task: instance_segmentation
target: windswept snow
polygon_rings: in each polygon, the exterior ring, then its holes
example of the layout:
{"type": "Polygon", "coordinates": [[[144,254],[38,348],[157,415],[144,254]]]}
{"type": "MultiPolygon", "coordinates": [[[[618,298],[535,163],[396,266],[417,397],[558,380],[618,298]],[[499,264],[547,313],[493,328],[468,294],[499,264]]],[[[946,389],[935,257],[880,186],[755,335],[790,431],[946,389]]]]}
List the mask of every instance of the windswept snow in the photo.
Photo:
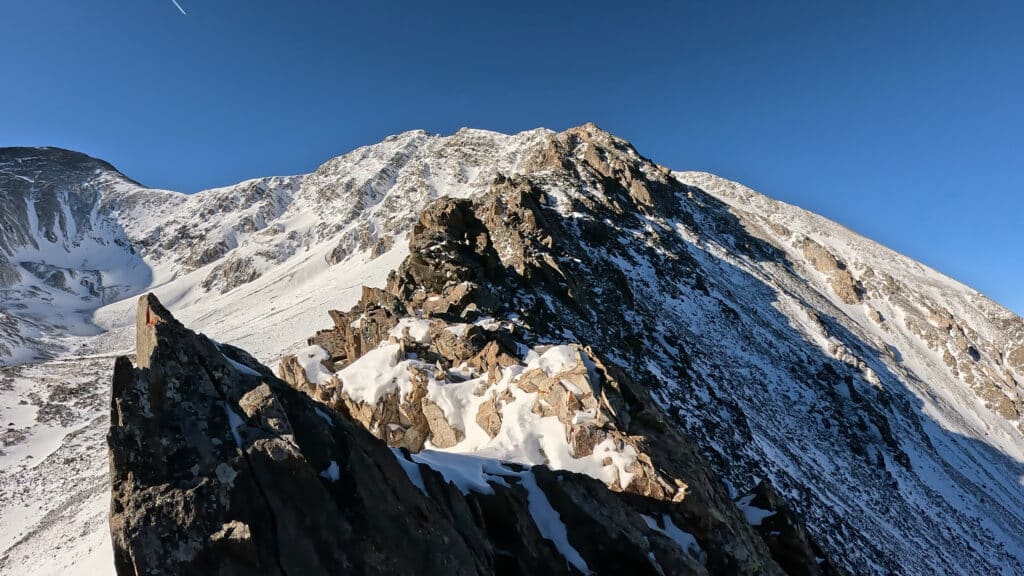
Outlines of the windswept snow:
{"type": "MultiPolygon", "coordinates": [[[[458,375],[455,380],[435,378],[435,367],[412,356],[406,357],[398,343],[385,342],[333,375],[341,384],[340,390],[356,402],[376,404],[389,394],[398,393],[402,399],[412,391],[412,370],[417,369],[427,375],[427,398],[441,409],[447,422],[464,435],[462,440],[448,448],[439,448],[428,441],[427,447],[438,454],[455,453],[525,465],[543,465],[553,469],[581,473],[625,489],[632,481],[633,473],[627,471],[639,456],[628,443],[620,447],[610,438],[597,445],[591,454],[580,457],[575,456],[566,435],[565,425],[555,416],[542,416],[534,412],[534,405],[538,402],[539,392],[528,392],[517,386],[520,379],[534,370],[555,378],[578,367],[584,358],[571,346],[555,346],[529,350],[522,364],[503,368],[499,382],[487,386],[488,374],[478,373],[464,364],[449,371],[458,375]],[[493,437],[477,422],[477,415],[484,402],[496,400],[501,416],[501,427],[493,437]]],[[[579,410],[573,418],[579,422],[593,420],[596,414],[579,410]]],[[[410,331],[410,336],[422,343],[430,343],[426,332],[410,331]]],[[[416,320],[403,320],[399,327],[420,326],[416,320]]],[[[591,387],[596,388],[595,375],[590,373],[591,387]]],[[[403,333],[396,328],[394,335],[403,333]]],[[[563,384],[573,385],[564,379],[563,384]]]]}

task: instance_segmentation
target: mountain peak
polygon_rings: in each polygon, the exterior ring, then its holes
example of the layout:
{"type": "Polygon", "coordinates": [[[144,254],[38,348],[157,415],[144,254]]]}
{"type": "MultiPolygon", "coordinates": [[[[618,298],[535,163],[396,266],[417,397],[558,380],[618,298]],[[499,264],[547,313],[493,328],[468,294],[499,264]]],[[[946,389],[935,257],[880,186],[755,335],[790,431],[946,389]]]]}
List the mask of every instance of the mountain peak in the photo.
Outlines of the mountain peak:
{"type": "MultiPolygon", "coordinates": [[[[157,342],[137,341],[137,295],[153,292],[183,322],[267,362],[293,358],[280,366],[290,384],[266,384],[279,404],[317,402],[329,419],[348,418],[365,438],[416,452],[395,460],[401,475],[421,464],[458,503],[496,474],[522,497],[538,484],[563,522],[546,534],[517,507],[503,516],[539,530],[515,534],[525,563],[534,549],[568,567],[613,562],[587,546],[608,540],[589,533],[622,520],[630,546],[606,549],[658,573],[637,551],[698,573],[734,573],[750,560],[796,573],[822,558],[855,574],[1012,573],[1024,571],[1024,500],[1018,486],[1024,454],[1024,321],[965,286],[817,216],[712,175],[673,172],[646,159],[626,141],[588,124],[558,133],[538,129],[513,135],[473,130],[440,137],[416,131],[333,158],[311,174],[257,179],[188,195],[142,187],[89,170],[50,170],[43,181],[22,162],[4,165],[0,236],[0,358],[14,367],[0,369],[0,397],[14,410],[0,464],[0,506],[10,505],[2,486],[24,486],[40,511],[17,529],[28,535],[3,553],[0,566],[27,573],[39,557],[70,563],[73,551],[52,556],[52,537],[68,543],[63,551],[110,550],[92,540],[107,514],[102,453],[89,443],[103,435],[110,353],[137,348],[139,368],[118,362],[126,383],[152,378],[145,358],[233,390],[248,370],[269,381],[267,370],[227,344],[214,345],[163,322],[153,328],[157,342]],[[163,330],[209,352],[181,355],[158,341],[163,330]],[[544,483],[573,473],[574,500],[544,483]],[[592,520],[602,509],[621,510],[613,501],[625,501],[634,512],[592,520]],[[60,524],[45,519],[71,509],[82,511],[60,524]],[[635,507],[639,497],[659,504],[645,512],[635,507]],[[466,476],[466,463],[490,458],[466,476]]],[[[320,460],[298,439],[315,480],[326,485],[349,480],[342,460],[320,460]]],[[[246,528],[214,515],[213,533],[244,539],[246,528]]],[[[237,403],[245,423],[270,433],[237,403]]],[[[148,296],[145,309],[168,318],[148,296]]],[[[148,419],[142,402],[130,414],[148,419]]]]}
{"type": "Polygon", "coordinates": [[[113,165],[106,161],[78,151],[56,147],[46,146],[42,147],[0,147],[0,166],[10,163],[16,163],[18,171],[45,170],[49,168],[79,172],[84,174],[88,170],[97,170],[116,173],[124,177],[113,165]]]}

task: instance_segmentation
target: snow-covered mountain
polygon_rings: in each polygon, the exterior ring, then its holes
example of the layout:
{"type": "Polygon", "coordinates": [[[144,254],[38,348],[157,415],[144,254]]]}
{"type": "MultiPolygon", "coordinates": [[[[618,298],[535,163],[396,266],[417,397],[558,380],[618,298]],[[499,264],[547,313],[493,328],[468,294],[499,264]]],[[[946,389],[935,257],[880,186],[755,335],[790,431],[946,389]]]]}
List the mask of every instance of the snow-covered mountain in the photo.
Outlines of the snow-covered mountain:
{"type": "MultiPolygon", "coordinates": [[[[134,348],[136,295],[151,290],[184,323],[269,362],[290,354],[319,354],[305,342],[327,320],[326,311],[357,305],[364,285],[382,287],[410,255],[409,234],[443,195],[469,202],[461,211],[484,222],[473,234],[490,239],[502,280],[480,280],[498,299],[484,306],[524,332],[523,349],[579,343],[627,372],[667,425],[689,437],[738,500],[765,478],[787,499],[832,560],[856,574],[1024,574],[1024,402],[1024,320],[975,291],[820,217],[709,174],[672,172],[641,157],[629,144],[590,125],[560,133],[537,130],[510,136],[468,129],[446,137],[411,131],[331,160],[309,175],[265,178],[190,195],[144,188],[102,161],[58,149],[0,149],[0,364],[0,413],[6,426],[0,461],[0,572],[13,574],[86,573],[109,566],[105,433],[111,356],[134,348]],[[532,229],[513,228],[509,198],[535,197],[542,222],[532,229]]],[[[455,418],[458,399],[447,398],[445,417],[464,438],[444,451],[482,450],[477,406],[455,418]]],[[[423,241],[411,253],[432,270],[470,257],[448,244],[423,241]]],[[[436,212],[440,230],[464,225],[449,212],[436,212]]],[[[498,431],[508,439],[537,424],[523,412],[519,429],[498,431]]],[[[383,397],[364,386],[362,401],[383,397]]],[[[415,286],[420,276],[392,286],[415,286]]]]}
{"type": "Polygon", "coordinates": [[[549,133],[541,129],[512,136],[464,129],[449,137],[432,136],[422,131],[404,133],[328,161],[311,175],[263,178],[191,195],[144,188],[115,171],[111,165],[74,152],[54,149],[5,149],[0,157],[0,193],[4,194],[3,234],[0,238],[0,284],[4,297],[4,332],[0,339],[0,362],[8,364],[55,354],[69,345],[106,348],[129,345],[123,330],[126,306],[108,305],[153,288],[189,322],[215,312],[224,328],[217,336],[242,343],[262,356],[273,357],[303,338],[315,312],[330,306],[346,306],[357,300],[360,282],[380,283],[403,256],[405,235],[422,207],[438,195],[467,196],[483,190],[498,172],[514,172],[525,153],[549,133]],[[99,344],[63,338],[114,329],[99,344]],[[253,335],[248,327],[256,320],[270,333],[253,335]],[[248,298],[258,298],[262,305],[255,309],[248,298]]]}

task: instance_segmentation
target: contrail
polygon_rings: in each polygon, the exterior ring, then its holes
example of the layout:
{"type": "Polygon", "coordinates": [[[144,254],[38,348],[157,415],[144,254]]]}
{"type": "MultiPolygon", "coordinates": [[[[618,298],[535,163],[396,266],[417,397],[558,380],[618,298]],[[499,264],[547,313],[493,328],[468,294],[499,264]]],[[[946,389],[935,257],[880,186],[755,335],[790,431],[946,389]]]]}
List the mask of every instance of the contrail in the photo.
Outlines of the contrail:
{"type": "Polygon", "coordinates": [[[177,0],[171,0],[172,2],[183,15],[187,15],[186,11],[184,10],[177,0]]]}

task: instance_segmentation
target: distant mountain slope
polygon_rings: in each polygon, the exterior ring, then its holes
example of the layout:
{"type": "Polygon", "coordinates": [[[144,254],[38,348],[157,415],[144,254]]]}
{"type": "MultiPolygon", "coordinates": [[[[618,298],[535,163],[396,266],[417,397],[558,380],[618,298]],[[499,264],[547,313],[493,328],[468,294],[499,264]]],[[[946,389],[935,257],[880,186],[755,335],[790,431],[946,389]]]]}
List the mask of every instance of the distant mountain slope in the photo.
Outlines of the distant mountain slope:
{"type": "Polygon", "coordinates": [[[110,191],[138,186],[106,163],[76,152],[53,148],[0,148],[0,293],[3,297],[0,327],[0,365],[44,357],[62,346],[54,340],[70,335],[85,336],[99,332],[88,320],[88,311],[139,291],[149,285],[150,277],[147,266],[135,251],[120,222],[101,213],[98,208],[104,195],[110,191]]]}
{"type": "Polygon", "coordinates": [[[450,286],[429,288],[427,271],[451,268],[498,297],[477,306],[526,330],[530,346],[580,342],[621,367],[657,404],[658,417],[691,440],[738,499],[766,479],[789,501],[830,556],[857,574],[1024,574],[1024,424],[1024,320],[975,291],[827,220],[709,174],[672,172],[643,158],[627,143],[590,125],[560,133],[538,130],[510,136],[467,129],[446,138],[412,131],[330,160],[310,175],[259,179],[192,195],[143,188],[101,161],[55,149],[7,149],[0,152],[0,219],[0,364],[57,356],[63,359],[0,369],[0,400],[12,413],[0,461],[0,516],[18,519],[1,535],[0,572],[52,574],[71,558],[96,560],[106,553],[91,534],[106,513],[106,502],[87,486],[26,481],[38,470],[75,474],[64,460],[82,438],[100,435],[105,407],[86,401],[64,411],[62,397],[48,398],[45,374],[94,374],[94,391],[107,389],[93,356],[133,349],[135,294],[151,289],[185,323],[268,361],[301,350],[332,309],[346,310],[359,300],[362,285],[383,287],[408,256],[421,263],[416,281],[440,298],[450,286]],[[410,232],[425,216],[438,235],[409,249],[410,232]],[[76,556],[43,554],[59,532],[76,556]],[[517,227],[524,203],[536,204],[536,227],[517,227]],[[68,502],[87,502],[74,517],[60,516],[68,502]],[[466,200],[444,213],[442,195],[466,200]]]}
{"type": "MultiPolygon", "coordinates": [[[[549,133],[543,129],[514,136],[467,129],[448,137],[432,136],[422,131],[408,132],[328,161],[311,175],[264,178],[190,195],[144,188],[117,172],[110,164],[77,153],[55,149],[11,148],[0,154],[0,185],[5,233],[0,238],[0,286],[5,302],[1,311],[11,318],[0,322],[0,365],[52,354],[69,344],[62,336],[95,334],[101,330],[126,326],[118,319],[126,307],[98,310],[105,305],[153,288],[180,309],[190,308],[189,320],[213,311],[233,313],[237,328],[249,325],[236,315],[262,320],[278,307],[292,307],[312,296],[323,298],[309,309],[346,304],[338,290],[345,277],[359,278],[377,268],[380,282],[401,257],[404,236],[422,205],[441,194],[465,196],[483,189],[498,172],[515,172],[518,162],[549,133]],[[265,308],[253,309],[240,294],[257,295],[265,308]],[[382,256],[389,258],[381,266],[370,261],[382,256]],[[312,289],[320,281],[324,290],[312,289]]],[[[302,321],[287,313],[274,328],[287,332],[259,342],[244,341],[253,350],[273,356],[302,339],[302,321]]],[[[128,341],[125,329],[107,338],[121,337],[120,345],[128,341]]],[[[357,292],[350,292],[347,303],[354,302],[357,292]]],[[[228,330],[221,337],[237,337],[228,330]]]]}

